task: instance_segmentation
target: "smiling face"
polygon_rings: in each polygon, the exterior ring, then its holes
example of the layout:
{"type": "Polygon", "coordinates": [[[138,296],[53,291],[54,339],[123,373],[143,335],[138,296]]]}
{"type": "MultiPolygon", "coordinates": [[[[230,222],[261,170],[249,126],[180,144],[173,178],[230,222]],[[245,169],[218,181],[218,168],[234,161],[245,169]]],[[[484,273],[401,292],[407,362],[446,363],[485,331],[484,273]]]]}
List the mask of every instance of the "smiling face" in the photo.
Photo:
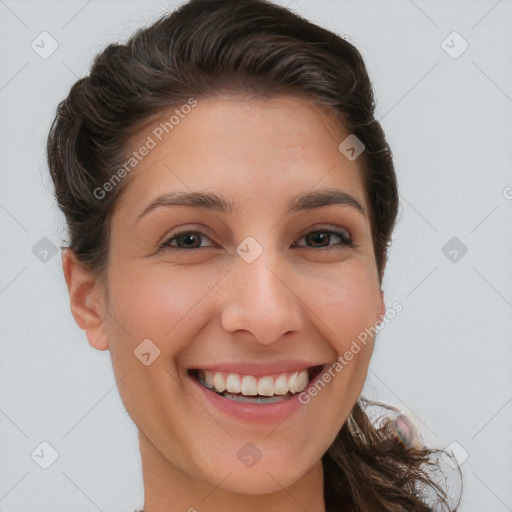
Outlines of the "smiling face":
{"type": "Polygon", "coordinates": [[[122,401],[141,433],[143,463],[156,465],[176,478],[206,482],[218,497],[225,491],[253,494],[276,491],[299,483],[313,469],[321,469],[321,459],[345,421],[362,390],[373,346],[369,343],[304,406],[296,393],[309,383],[321,365],[327,365],[346,352],[361,331],[377,322],[384,311],[376,264],[360,159],[349,161],[337,148],[348,135],[317,109],[297,98],[249,99],[233,98],[202,99],[160,142],[152,131],[173,114],[168,112],[133,140],[133,151],[142,146],[150,135],[156,144],[132,172],[112,216],[108,277],[108,312],[100,329],[87,331],[90,343],[100,350],[109,347],[122,401]],[[206,387],[221,389],[227,385],[232,392],[229,398],[206,387]],[[252,399],[255,392],[274,398],[252,399]]]}

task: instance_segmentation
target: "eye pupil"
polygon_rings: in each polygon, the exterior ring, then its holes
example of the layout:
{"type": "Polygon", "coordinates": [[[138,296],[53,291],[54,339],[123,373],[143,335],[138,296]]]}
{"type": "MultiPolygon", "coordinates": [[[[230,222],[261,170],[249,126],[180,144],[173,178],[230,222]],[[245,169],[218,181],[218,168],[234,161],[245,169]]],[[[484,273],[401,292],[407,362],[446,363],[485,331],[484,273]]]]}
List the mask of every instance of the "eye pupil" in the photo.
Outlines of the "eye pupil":
{"type": "Polygon", "coordinates": [[[194,246],[194,239],[195,237],[196,241],[199,241],[199,238],[197,234],[186,234],[184,235],[180,236],[181,240],[185,240],[188,241],[184,244],[189,248],[190,248],[191,244],[187,243],[191,241],[195,248],[196,247],[198,246],[197,242],[194,246]]]}
{"type": "Polygon", "coordinates": [[[313,243],[319,243],[322,245],[320,246],[325,246],[329,244],[330,238],[330,234],[323,232],[316,232],[309,235],[308,236],[308,241],[313,240],[313,243]],[[322,240],[326,242],[322,244],[322,240]]]}

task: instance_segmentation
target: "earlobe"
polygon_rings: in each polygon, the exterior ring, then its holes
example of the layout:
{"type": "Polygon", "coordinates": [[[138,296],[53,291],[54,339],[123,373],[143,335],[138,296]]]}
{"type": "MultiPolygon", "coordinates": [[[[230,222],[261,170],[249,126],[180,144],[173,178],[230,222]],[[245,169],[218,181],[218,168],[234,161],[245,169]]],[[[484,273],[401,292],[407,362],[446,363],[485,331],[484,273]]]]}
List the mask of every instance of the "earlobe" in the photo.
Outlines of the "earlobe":
{"type": "Polygon", "coordinates": [[[66,283],[68,288],[71,312],[78,326],[85,332],[90,345],[98,350],[107,350],[109,346],[106,334],[106,326],[107,306],[105,302],[105,294],[103,289],[97,278],[83,267],[77,259],[73,250],[69,249],[65,249],[62,254],[62,264],[66,283]]]}

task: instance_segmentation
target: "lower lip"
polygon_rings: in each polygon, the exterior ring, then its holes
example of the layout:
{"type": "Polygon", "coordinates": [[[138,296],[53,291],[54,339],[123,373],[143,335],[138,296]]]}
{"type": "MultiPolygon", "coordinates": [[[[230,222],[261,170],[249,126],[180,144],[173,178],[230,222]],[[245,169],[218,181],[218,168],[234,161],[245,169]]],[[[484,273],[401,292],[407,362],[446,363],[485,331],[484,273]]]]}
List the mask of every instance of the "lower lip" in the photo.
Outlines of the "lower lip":
{"type": "Polygon", "coordinates": [[[297,410],[304,406],[298,399],[300,393],[280,402],[266,404],[235,401],[224,397],[202,385],[195,377],[188,376],[198,388],[206,400],[217,409],[226,414],[248,422],[272,423],[281,422],[297,410]]]}

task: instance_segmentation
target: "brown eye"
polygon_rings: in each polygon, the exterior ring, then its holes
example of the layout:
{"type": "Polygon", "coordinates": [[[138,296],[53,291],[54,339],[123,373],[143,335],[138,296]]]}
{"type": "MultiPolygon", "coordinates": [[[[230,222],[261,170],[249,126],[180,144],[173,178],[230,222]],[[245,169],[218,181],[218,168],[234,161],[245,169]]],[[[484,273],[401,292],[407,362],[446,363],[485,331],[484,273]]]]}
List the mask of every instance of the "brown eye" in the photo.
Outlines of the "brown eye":
{"type": "Polygon", "coordinates": [[[333,239],[339,238],[341,241],[333,245],[342,246],[354,247],[355,245],[347,230],[343,229],[338,230],[326,229],[313,231],[303,236],[306,241],[306,247],[313,248],[324,248],[333,247],[331,243],[333,239]]]}
{"type": "MultiPolygon", "coordinates": [[[[310,232],[300,238],[305,240],[307,245],[294,245],[297,247],[320,248],[327,248],[339,246],[355,247],[356,246],[346,229],[332,230],[334,229],[323,229],[310,232]],[[332,244],[337,239],[341,240],[339,242],[332,244]]],[[[200,232],[194,231],[185,231],[173,235],[159,245],[159,249],[186,250],[200,249],[213,246],[213,244],[207,245],[201,245],[202,241],[207,240],[211,241],[209,237],[200,232]]]]}
{"type": "Polygon", "coordinates": [[[160,244],[159,249],[166,249],[168,248],[173,249],[182,249],[186,250],[191,249],[197,249],[204,247],[204,246],[201,247],[201,242],[203,238],[210,240],[207,236],[199,232],[191,231],[187,231],[180,233],[176,234],[166,240],[160,244]],[[172,243],[176,240],[176,244],[172,243]]]}

